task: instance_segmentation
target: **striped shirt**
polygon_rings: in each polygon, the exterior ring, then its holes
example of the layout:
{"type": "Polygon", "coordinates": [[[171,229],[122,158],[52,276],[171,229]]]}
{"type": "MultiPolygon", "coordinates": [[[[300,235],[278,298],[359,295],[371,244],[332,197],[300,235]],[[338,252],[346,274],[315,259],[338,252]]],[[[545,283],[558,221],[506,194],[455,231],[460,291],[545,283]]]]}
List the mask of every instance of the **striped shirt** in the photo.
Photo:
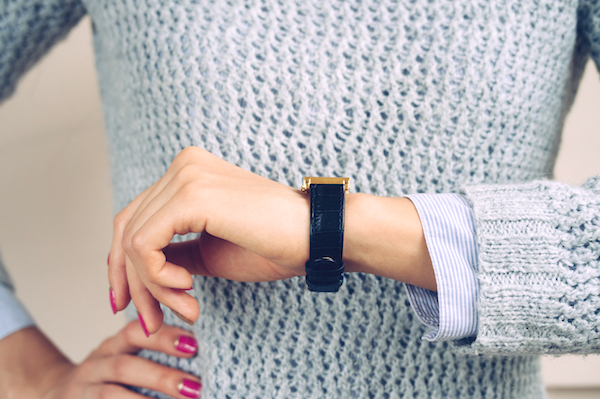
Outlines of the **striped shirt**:
{"type": "Polygon", "coordinates": [[[465,199],[459,194],[416,194],[407,196],[414,204],[421,220],[428,249],[434,269],[437,285],[437,293],[407,284],[408,294],[411,305],[420,321],[433,329],[422,338],[432,341],[452,340],[475,336],[477,332],[477,306],[478,286],[476,274],[477,268],[477,246],[475,236],[475,223],[471,208],[465,199]]]}

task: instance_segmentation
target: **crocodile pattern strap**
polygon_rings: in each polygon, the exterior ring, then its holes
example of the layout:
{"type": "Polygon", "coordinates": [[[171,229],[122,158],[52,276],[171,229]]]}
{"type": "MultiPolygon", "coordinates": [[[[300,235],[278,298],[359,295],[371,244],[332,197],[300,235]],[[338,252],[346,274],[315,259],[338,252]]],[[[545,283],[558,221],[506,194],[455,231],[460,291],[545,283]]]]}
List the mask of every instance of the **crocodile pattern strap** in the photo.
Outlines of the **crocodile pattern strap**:
{"type": "Polygon", "coordinates": [[[307,288],[312,291],[323,292],[337,292],[343,281],[344,264],[342,260],[344,223],[344,207],[345,193],[343,184],[310,184],[311,217],[310,236],[310,258],[306,265],[306,278],[307,288]]]}

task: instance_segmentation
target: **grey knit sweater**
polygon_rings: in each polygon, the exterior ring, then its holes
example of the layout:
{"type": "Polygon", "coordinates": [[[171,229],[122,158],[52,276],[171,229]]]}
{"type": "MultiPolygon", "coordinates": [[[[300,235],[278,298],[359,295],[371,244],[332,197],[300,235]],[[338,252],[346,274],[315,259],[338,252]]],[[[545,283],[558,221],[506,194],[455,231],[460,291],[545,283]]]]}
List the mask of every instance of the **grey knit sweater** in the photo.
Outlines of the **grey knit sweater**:
{"type": "MultiPolygon", "coordinates": [[[[356,191],[389,196],[420,192],[462,192],[469,200],[476,216],[479,251],[479,333],[473,342],[427,342],[420,339],[425,330],[411,310],[402,283],[370,275],[350,274],[338,295],[305,292],[301,278],[270,283],[248,284],[212,278],[197,278],[194,284],[202,315],[193,328],[201,344],[197,358],[184,361],[149,353],[143,355],[193,372],[203,379],[203,398],[542,398],[537,354],[600,352],[600,178],[592,178],[582,187],[565,186],[550,180],[564,121],[589,54],[600,62],[600,2],[567,0],[376,0],[354,1],[318,0],[85,0],[0,0],[0,99],[10,95],[20,75],[87,12],[93,20],[94,39],[113,174],[115,207],[117,211],[163,174],[176,154],[186,146],[197,145],[241,167],[292,186],[298,186],[303,175],[351,175],[356,191]]],[[[180,324],[170,313],[167,322],[180,324]]]]}

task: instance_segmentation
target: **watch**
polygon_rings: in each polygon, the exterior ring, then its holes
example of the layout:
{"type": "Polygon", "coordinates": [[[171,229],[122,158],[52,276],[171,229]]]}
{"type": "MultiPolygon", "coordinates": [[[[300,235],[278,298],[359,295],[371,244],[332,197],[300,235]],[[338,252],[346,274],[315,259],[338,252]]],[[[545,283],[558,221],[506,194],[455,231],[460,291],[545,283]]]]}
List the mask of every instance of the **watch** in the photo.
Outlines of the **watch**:
{"type": "Polygon", "coordinates": [[[311,291],[322,292],[337,292],[343,283],[344,263],[342,259],[343,248],[345,195],[349,190],[349,178],[315,177],[304,177],[302,191],[310,193],[310,257],[306,264],[306,288],[311,291]]]}

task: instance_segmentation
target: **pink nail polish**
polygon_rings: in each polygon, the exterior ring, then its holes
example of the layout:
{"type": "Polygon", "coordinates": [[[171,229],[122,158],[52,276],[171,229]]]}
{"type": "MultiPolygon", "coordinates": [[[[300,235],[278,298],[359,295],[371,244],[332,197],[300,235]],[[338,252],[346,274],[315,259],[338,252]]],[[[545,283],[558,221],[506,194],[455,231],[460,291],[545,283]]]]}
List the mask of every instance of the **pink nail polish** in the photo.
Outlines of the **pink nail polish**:
{"type": "Polygon", "coordinates": [[[112,288],[110,288],[110,302],[113,313],[114,314],[118,313],[117,312],[116,299],[115,294],[112,288]]]}
{"type": "Polygon", "coordinates": [[[176,349],[184,353],[191,354],[196,352],[198,347],[196,339],[192,337],[188,336],[179,336],[175,342],[176,349]]]}
{"type": "Polygon", "coordinates": [[[107,265],[109,265],[110,261],[110,253],[109,251],[107,261],[107,265]]]}
{"type": "Polygon", "coordinates": [[[146,336],[149,337],[150,334],[149,333],[147,329],[144,321],[142,316],[138,311],[138,318],[142,328],[146,336]]]}
{"type": "Polygon", "coordinates": [[[200,392],[201,387],[202,387],[201,383],[191,380],[185,379],[178,385],[178,389],[181,394],[189,398],[199,398],[200,392]]]}

